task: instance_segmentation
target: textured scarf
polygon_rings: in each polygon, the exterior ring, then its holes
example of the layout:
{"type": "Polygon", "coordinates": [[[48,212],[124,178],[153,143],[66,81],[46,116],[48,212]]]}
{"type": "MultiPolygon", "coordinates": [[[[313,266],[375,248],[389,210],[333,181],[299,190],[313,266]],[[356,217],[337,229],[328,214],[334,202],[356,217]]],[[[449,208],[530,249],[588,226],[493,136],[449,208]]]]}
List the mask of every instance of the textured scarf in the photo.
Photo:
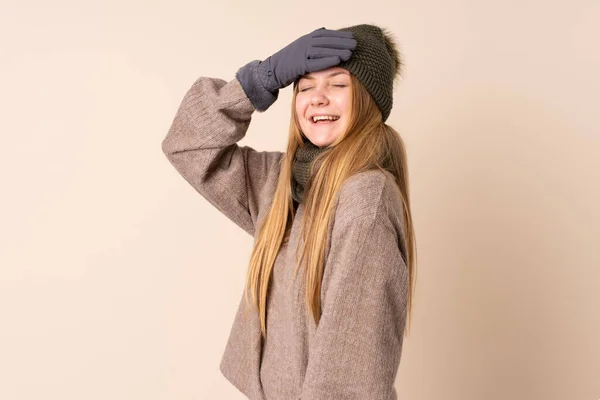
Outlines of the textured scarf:
{"type": "Polygon", "coordinates": [[[299,147],[296,152],[292,168],[292,198],[299,203],[304,203],[304,198],[305,188],[307,187],[310,176],[310,169],[314,160],[318,155],[327,150],[325,147],[321,148],[315,145],[307,139],[304,140],[304,145],[299,147]]]}

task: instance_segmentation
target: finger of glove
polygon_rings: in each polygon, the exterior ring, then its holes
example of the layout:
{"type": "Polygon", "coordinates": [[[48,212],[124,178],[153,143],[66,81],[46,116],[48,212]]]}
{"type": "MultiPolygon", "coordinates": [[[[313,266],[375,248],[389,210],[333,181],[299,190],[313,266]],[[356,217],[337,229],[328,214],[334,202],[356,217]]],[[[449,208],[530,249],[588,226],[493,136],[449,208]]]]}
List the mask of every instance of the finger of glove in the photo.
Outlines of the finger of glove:
{"type": "Polygon", "coordinates": [[[325,48],[319,47],[314,48],[310,48],[307,54],[307,59],[316,59],[329,57],[336,56],[345,61],[351,57],[352,51],[345,49],[325,48]]]}
{"type": "Polygon", "coordinates": [[[306,61],[308,72],[313,72],[323,70],[334,66],[340,64],[340,58],[337,56],[328,57],[313,59],[307,59],[306,61]]]}
{"type": "Polygon", "coordinates": [[[312,31],[311,36],[314,37],[332,37],[349,38],[353,38],[353,33],[350,31],[341,31],[322,28],[312,31]]]}
{"type": "Polygon", "coordinates": [[[310,42],[311,46],[316,47],[325,47],[339,49],[348,49],[353,50],[356,48],[357,42],[355,39],[351,38],[329,37],[320,37],[316,38],[312,38],[310,42]]]}

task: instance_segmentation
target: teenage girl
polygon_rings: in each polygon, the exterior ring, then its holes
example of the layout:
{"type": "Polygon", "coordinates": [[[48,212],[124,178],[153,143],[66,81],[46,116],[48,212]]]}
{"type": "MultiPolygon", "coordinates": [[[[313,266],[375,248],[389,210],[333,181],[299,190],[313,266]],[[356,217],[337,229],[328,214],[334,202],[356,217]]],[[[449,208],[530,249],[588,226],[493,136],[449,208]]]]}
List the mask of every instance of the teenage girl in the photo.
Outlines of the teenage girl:
{"type": "Polygon", "coordinates": [[[254,60],[241,67],[230,81],[205,76],[196,80],[184,97],[161,148],[177,171],[210,203],[255,239],[248,267],[247,282],[220,365],[222,374],[251,400],[323,399],[390,400],[397,398],[394,385],[411,308],[416,260],[416,246],[409,199],[407,158],[403,142],[397,131],[385,123],[392,108],[392,93],[403,65],[391,32],[374,25],[363,24],[336,30],[320,28],[304,35],[265,60],[254,60]],[[236,144],[245,136],[254,111],[265,112],[277,99],[279,90],[293,83],[291,118],[286,152],[262,151],[236,144]]]}

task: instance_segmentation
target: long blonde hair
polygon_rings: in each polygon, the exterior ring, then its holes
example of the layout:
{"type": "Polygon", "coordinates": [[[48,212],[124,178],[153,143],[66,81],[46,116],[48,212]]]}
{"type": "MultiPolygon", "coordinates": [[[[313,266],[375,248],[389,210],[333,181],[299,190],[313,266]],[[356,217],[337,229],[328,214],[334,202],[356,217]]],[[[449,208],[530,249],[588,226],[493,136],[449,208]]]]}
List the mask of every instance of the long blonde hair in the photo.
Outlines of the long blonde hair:
{"type": "MultiPolygon", "coordinates": [[[[398,132],[382,121],[381,112],[364,86],[351,74],[351,114],[345,131],[314,160],[313,166],[319,165],[304,192],[305,211],[300,236],[296,250],[297,257],[303,241],[302,251],[294,272],[294,278],[299,267],[305,263],[305,290],[307,309],[312,311],[314,320],[317,325],[320,319],[320,295],[324,266],[324,253],[329,224],[334,213],[335,197],[345,179],[359,172],[376,169],[387,171],[394,176],[403,202],[404,226],[407,254],[405,255],[409,272],[409,292],[407,308],[408,324],[405,334],[409,331],[416,269],[416,242],[410,209],[407,158],[404,144],[398,132]]],[[[295,213],[291,190],[293,161],[296,150],[304,143],[296,112],[295,101],[298,87],[294,87],[287,151],[283,157],[279,179],[270,208],[259,229],[249,263],[245,290],[246,310],[249,304],[248,291],[252,292],[253,304],[260,314],[262,336],[266,336],[266,316],[268,288],[275,260],[282,244],[288,240],[295,213]]]]}

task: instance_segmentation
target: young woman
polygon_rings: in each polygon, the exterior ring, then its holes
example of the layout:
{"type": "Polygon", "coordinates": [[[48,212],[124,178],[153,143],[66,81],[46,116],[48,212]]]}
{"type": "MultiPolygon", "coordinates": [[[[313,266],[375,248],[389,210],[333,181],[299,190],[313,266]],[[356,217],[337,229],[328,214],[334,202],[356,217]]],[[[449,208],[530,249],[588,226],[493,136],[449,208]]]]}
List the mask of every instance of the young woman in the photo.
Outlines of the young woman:
{"type": "Polygon", "coordinates": [[[392,109],[392,92],[403,63],[390,32],[377,26],[364,24],[336,30],[321,28],[303,36],[265,60],[253,60],[239,69],[233,80],[199,77],[186,94],[161,147],[174,167],[211,204],[255,238],[249,265],[246,285],[220,365],[222,374],[250,399],[284,400],[349,399],[396,400],[394,384],[401,357],[406,321],[410,315],[416,260],[416,245],[411,217],[406,152],[399,134],[385,123],[392,109]],[[237,144],[245,135],[254,111],[264,112],[277,98],[280,89],[294,83],[287,152],[261,151],[237,144]]]}

